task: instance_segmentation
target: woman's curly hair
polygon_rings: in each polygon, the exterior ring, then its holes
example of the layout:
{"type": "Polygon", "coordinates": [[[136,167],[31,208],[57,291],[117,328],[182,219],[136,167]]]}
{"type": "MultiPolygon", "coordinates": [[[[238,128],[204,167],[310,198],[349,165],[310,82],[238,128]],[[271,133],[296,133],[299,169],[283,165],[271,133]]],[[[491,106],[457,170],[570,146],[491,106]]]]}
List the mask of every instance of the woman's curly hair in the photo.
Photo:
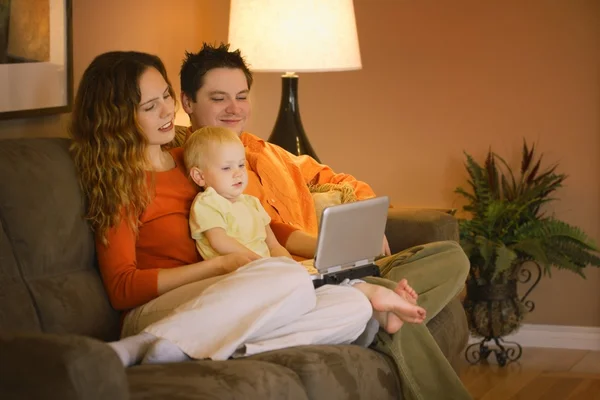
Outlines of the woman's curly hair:
{"type": "Polygon", "coordinates": [[[149,68],[154,68],[159,71],[169,86],[169,91],[175,100],[175,94],[168,79],[164,65],[157,56],[139,52],[114,51],[102,54],[96,57],[84,72],[75,99],[70,128],[70,133],[73,139],[70,150],[78,173],[80,184],[86,199],[87,205],[86,217],[91,224],[93,230],[103,243],[107,244],[107,231],[125,218],[133,230],[137,233],[139,217],[151,200],[151,192],[148,187],[146,171],[147,163],[145,150],[148,142],[137,121],[137,111],[141,98],[139,83],[141,75],[149,68]]]}

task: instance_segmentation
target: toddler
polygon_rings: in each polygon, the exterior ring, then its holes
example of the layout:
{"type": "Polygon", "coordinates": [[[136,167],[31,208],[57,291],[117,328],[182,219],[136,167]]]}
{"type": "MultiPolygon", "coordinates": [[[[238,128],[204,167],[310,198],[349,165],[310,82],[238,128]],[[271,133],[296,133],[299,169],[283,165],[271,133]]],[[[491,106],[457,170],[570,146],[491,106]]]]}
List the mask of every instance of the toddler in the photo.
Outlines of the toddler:
{"type": "Polygon", "coordinates": [[[245,149],[237,134],[229,129],[221,127],[205,127],[196,131],[188,137],[184,149],[184,162],[192,180],[203,189],[194,199],[190,212],[190,227],[192,238],[196,240],[197,249],[205,261],[220,255],[238,252],[246,254],[253,260],[268,257],[286,256],[291,258],[290,254],[277,240],[269,225],[270,218],[256,197],[243,194],[248,182],[246,167],[245,149]]]}

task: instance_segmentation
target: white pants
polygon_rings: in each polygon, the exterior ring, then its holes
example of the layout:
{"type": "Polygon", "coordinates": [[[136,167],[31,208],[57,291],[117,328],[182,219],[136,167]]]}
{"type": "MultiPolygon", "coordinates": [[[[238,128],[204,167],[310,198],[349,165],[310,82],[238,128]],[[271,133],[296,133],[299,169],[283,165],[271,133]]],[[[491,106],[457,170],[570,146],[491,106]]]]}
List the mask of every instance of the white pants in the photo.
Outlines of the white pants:
{"type": "Polygon", "coordinates": [[[372,314],[371,304],[364,294],[352,287],[325,285],[315,290],[308,274],[304,267],[289,258],[280,257],[257,260],[232,273],[185,285],[169,292],[129,312],[125,319],[122,333],[123,337],[145,332],[170,341],[178,346],[189,356],[196,359],[224,360],[233,355],[242,356],[298,345],[319,344],[347,344],[353,342],[363,331],[372,314]]]}

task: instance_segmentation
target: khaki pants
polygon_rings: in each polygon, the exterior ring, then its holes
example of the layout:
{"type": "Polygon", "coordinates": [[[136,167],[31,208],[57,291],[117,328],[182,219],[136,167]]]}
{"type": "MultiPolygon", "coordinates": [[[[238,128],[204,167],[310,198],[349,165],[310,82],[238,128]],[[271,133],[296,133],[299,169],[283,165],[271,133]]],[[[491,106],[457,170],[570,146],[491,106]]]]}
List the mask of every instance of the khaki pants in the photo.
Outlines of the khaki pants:
{"type": "Polygon", "coordinates": [[[448,241],[433,243],[408,249],[395,255],[377,261],[384,278],[365,278],[369,282],[392,288],[404,277],[419,295],[418,304],[427,310],[427,319],[424,324],[405,324],[395,335],[389,335],[380,329],[374,348],[389,355],[395,360],[401,378],[404,398],[408,400],[418,399],[427,400],[447,400],[472,399],[427,328],[426,323],[435,316],[461,291],[464,286],[469,269],[469,260],[457,243],[448,241]]]}
{"type": "Polygon", "coordinates": [[[131,311],[125,318],[122,335],[124,337],[144,332],[167,339],[178,346],[193,359],[225,360],[231,356],[243,356],[292,346],[314,344],[347,344],[353,342],[363,331],[372,314],[370,302],[361,292],[351,287],[326,285],[315,290],[306,269],[294,261],[283,257],[257,260],[229,274],[189,284],[173,290],[131,311]]]}

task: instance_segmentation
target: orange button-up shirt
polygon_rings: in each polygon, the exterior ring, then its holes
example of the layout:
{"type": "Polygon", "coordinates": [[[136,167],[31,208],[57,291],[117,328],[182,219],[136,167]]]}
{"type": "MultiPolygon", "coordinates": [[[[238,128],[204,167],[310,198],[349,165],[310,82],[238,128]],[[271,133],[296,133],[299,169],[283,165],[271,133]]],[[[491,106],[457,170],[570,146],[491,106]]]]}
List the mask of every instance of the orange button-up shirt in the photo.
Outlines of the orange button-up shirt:
{"type": "Polygon", "coordinates": [[[373,190],[366,183],[356,180],[353,176],[346,174],[337,174],[329,167],[319,163],[309,156],[296,156],[278,147],[244,131],[240,137],[246,149],[246,155],[248,167],[248,184],[245,193],[257,197],[271,218],[271,226],[279,242],[284,246],[291,233],[297,230],[301,230],[312,235],[317,235],[318,229],[316,212],[312,196],[308,188],[308,184],[341,183],[345,182],[353,186],[358,200],[375,197],[373,190]]]}

